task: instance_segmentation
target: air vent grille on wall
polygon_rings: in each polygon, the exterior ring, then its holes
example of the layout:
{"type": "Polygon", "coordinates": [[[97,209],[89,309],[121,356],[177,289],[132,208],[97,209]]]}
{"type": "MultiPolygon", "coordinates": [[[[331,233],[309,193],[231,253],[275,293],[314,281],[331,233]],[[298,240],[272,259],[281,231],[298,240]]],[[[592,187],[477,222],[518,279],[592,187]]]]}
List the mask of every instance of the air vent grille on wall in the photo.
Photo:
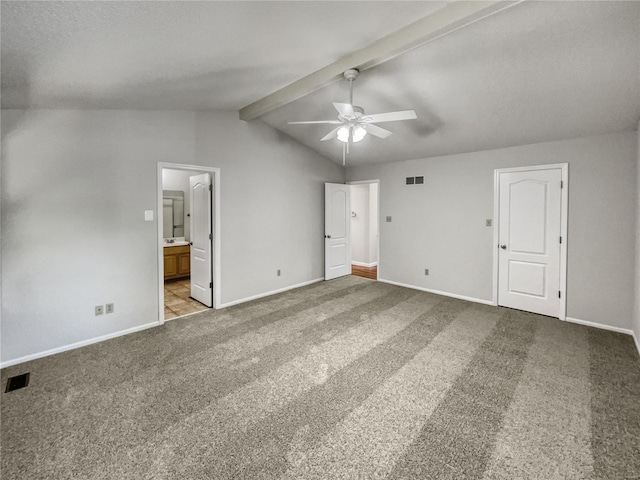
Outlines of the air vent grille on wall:
{"type": "Polygon", "coordinates": [[[420,185],[424,184],[424,176],[416,176],[414,177],[406,177],[406,185],[412,185],[417,184],[415,185],[420,185]]]}

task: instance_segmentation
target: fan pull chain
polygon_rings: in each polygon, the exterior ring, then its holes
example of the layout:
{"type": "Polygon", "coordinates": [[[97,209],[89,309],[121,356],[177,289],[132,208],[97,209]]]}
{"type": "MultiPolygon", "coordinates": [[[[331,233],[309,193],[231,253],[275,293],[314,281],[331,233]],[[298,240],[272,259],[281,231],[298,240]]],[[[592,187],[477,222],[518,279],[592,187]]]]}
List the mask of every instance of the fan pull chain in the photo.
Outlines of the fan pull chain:
{"type": "Polygon", "coordinates": [[[343,168],[346,164],[346,148],[347,148],[346,144],[343,143],[343,168]]]}

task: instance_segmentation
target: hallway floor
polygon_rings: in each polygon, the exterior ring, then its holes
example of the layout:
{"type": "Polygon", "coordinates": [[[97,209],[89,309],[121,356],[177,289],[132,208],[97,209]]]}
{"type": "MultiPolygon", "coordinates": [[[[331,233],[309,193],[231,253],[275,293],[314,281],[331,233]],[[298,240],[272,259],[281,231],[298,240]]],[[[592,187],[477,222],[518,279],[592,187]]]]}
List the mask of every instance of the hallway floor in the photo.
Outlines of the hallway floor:
{"type": "Polygon", "coordinates": [[[358,276],[375,280],[377,280],[377,266],[369,267],[365,267],[352,264],[352,275],[358,276]]]}
{"type": "Polygon", "coordinates": [[[190,278],[182,278],[184,279],[168,280],[164,282],[164,319],[168,320],[209,309],[208,307],[195,300],[190,297],[190,278]]]}

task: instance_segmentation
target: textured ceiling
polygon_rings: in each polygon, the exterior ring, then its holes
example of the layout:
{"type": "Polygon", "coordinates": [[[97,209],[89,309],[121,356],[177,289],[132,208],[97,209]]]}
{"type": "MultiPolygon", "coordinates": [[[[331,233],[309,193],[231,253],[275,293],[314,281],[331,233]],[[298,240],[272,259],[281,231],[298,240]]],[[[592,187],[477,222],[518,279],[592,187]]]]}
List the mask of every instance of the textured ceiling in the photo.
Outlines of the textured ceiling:
{"type": "Polygon", "coordinates": [[[236,110],[385,35],[446,4],[442,2],[222,2],[108,1],[44,2],[2,1],[2,107],[161,109],[205,109],[236,110]]]}
{"type": "MultiPolygon", "coordinates": [[[[218,109],[235,111],[446,5],[448,2],[333,2],[118,2],[1,2],[2,108],[218,109]]],[[[419,120],[381,124],[395,134],[384,140],[369,136],[352,148],[347,161],[351,166],[482,150],[634,129],[640,119],[640,2],[553,2],[527,1],[363,72],[354,84],[354,102],[370,113],[415,108],[419,120]]],[[[330,102],[348,100],[348,84],[338,81],[265,115],[259,119],[341,164],[343,151],[338,140],[319,142],[331,126],[287,125],[287,121],[330,119],[337,115],[330,102]]]]}

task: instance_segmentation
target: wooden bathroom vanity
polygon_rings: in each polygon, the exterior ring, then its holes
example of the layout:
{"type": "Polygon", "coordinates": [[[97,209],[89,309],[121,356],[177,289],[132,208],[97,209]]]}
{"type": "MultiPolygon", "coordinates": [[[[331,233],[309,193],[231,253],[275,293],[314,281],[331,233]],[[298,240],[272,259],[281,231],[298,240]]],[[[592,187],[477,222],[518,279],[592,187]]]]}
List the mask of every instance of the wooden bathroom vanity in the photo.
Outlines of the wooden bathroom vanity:
{"type": "Polygon", "coordinates": [[[174,245],[164,246],[164,280],[186,277],[190,277],[190,245],[174,245]]]}

